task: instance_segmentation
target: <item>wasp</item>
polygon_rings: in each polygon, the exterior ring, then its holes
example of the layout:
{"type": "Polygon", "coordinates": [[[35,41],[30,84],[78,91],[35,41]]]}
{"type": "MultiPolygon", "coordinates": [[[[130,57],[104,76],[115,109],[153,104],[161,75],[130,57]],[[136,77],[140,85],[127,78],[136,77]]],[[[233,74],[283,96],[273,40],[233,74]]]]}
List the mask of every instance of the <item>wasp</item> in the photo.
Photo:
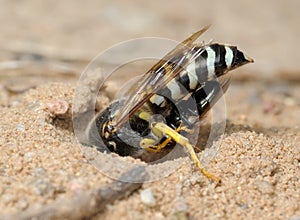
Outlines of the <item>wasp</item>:
{"type": "Polygon", "coordinates": [[[158,154],[166,149],[171,149],[177,144],[186,149],[193,163],[204,175],[213,180],[219,181],[220,179],[207,171],[200,162],[195,151],[195,146],[192,145],[187,137],[193,131],[193,127],[197,118],[202,118],[218,100],[227,89],[229,85],[229,79],[221,78],[232,70],[245,64],[253,62],[253,59],[248,57],[234,46],[216,43],[197,43],[194,41],[210,27],[208,25],[189,37],[167,54],[142,76],[141,80],[132,88],[130,93],[127,98],[114,101],[109,107],[97,114],[90,124],[89,128],[87,129],[89,144],[95,146],[100,151],[108,150],[116,153],[122,156],[131,156],[135,158],[142,158],[146,155],[154,155],[158,154]],[[196,104],[194,108],[189,107],[191,102],[196,104]]]}

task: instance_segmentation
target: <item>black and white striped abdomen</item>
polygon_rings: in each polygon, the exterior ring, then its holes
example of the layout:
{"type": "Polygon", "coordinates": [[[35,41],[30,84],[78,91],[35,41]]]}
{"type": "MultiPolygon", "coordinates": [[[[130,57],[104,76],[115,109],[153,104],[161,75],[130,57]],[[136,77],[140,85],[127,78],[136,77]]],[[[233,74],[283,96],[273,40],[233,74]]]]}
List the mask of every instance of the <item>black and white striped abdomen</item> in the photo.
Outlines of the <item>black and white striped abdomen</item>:
{"type": "MultiPolygon", "coordinates": [[[[187,93],[192,93],[201,88],[203,84],[207,81],[213,80],[218,77],[223,75],[229,71],[247,63],[253,61],[249,58],[248,58],[240,51],[234,46],[224,45],[215,43],[213,44],[202,46],[203,48],[202,52],[192,61],[189,64],[177,77],[172,80],[162,89],[155,95],[151,97],[150,101],[154,104],[163,107],[165,104],[165,97],[174,101],[178,101],[187,95],[187,93]]],[[[192,55],[195,51],[199,50],[199,47],[195,47],[187,56],[192,55]]]]}
{"type": "Polygon", "coordinates": [[[202,53],[198,56],[187,66],[186,70],[181,73],[177,81],[186,86],[184,87],[190,91],[193,91],[199,87],[199,84],[203,83],[206,81],[212,80],[219,76],[223,75],[230,70],[242,65],[251,61],[245,58],[245,55],[234,46],[230,46],[218,44],[212,44],[203,47],[205,48],[202,53]]]}

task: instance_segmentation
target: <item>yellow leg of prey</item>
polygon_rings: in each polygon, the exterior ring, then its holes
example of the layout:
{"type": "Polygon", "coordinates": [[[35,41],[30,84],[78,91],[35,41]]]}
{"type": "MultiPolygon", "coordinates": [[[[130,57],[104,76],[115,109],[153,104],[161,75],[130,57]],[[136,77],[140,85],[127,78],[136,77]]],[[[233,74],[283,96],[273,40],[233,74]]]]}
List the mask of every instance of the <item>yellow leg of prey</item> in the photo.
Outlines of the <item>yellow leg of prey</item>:
{"type": "Polygon", "coordinates": [[[187,149],[189,153],[192,160],[196,166],[197,167],[200,169],[201,173],[210,179],[215,181],[220,183],[221,179],[211,174],[203,167],[198,158],[196,154],[192,145],[190,144],[188,139],[181,135],[175,130],[174,130],[165,124],[160,122],[156,122],[158,123],[152,123],[152,125],[154,128],[159,130],[179,144],[187,149]]]}
{"type": "MultiPolygon", "coordinates": [[[[173,139],[170,137],[169,137],[161,143],[157,145],[156,143],[157,141],[152,139],[146,138],[145,138],[140,142],[140,146],[147,150],[155,153],[159,152],[164,148],[168,145],[167,144],[173,139]]],[[[184,126],[180,126],[175,130],[178,134],[179,131],[183,130],[189,133],[193,133],[193,130],[189,129],[184,126]]],[[[161,136],[162,138],[164,132],[163,131],[151,126],[152,131],[156,131],[154,133],[158,135],[156,136],[161,136]],[[162,135],[159,135],[160,134],[162,135]]]]}

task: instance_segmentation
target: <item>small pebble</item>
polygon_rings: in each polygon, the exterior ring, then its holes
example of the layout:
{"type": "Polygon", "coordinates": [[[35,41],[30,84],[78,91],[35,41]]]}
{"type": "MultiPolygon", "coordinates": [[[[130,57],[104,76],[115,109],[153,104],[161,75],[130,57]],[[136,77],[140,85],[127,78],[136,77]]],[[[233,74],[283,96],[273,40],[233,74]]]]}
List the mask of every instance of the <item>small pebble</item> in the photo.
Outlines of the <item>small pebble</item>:
{"type": "Polygon", "coordinates": [[[265,181],[259,181],[257,184],[258,189],[261,193],[265,194],[269,194],[270,195],[274,194],[274,185],[269,182],[265,181]]]}
{"type": "Polygon", "coordinates": [[[245,210],[249,208],[248,204],[244,203],[240,203],[242,204],[238,204],[238,205],[240,208],[245,210]]]}
{"type": "Polygon", "coordinates": [[[47,103],[46,102],[45,108],[52,114],[57,115],[61,115],[65,114],[68,110],[69,109],[69,105],[67,101],[59,99],[55,100],[53,100],[47,103]]]}
{"type": "Polygon", "coordinates": [[[174,204],[174,208],[176,211],[177,212],[184,213],[188,213],[188,207],[187,203],[185,199],[181,197],[177,197],[179,198],[176,198],[174,204]]]}
{"type": "Polygon", "coordinates": [[[15,171],[20,172],[23,168],[23,163],[20,161],[15,161],[13,168],[15,171]]]}
{"type": "Polygon", "coordinates": [[[141,194],[140,193],[142,203],[143,203],[148,206],[150,207],[154,207],[156,204],[156,199],[155,199],[153,194],[151,190],[152,189],[146,189],[142,191],[141,194]]]}
{"type": "Polygon", "coordinates": [[[32,184],[32,190],[36,195],[43,196],[48,195],[52,196],[54,193],[55,189],[51,184],[49,181],[40,179],[36,179],[32,184]]]}
{"type": "Polygon", "coordinates": [[[80,192],[86,190],[87,188],[86,183],[85,185],[83,180],[76,179],[72,181],[71,182],[69,186],[69,189],[74,192],[80,192]]]}
{"type": "Polygon", "coordinates": [[[18,130],[23,132],[24,130],[25,132],[25,125],[23,124],[16,124],[17,131],[18,130]]]}
{"type": "Polygon", "coordinates": [[[153,218],[154,219],[159,220],[163,220],[167,218],[160,212],[156,212],[158,213],[154,213],[153,218]]]}
{"type": "Polygon", "coordinates": [[[31,162],[34,158],[36,155],[34,152],[26,152],[24,155],[24,161],[27,162],[31,162]]]}
{"type": "Polygon", "coordinates": [[[24,209],[28,208],[29,204],[27,200],[25,199],[27,198],[19,200],[16,204],[16,207],[21,210],[26,210],[24,209]]]}

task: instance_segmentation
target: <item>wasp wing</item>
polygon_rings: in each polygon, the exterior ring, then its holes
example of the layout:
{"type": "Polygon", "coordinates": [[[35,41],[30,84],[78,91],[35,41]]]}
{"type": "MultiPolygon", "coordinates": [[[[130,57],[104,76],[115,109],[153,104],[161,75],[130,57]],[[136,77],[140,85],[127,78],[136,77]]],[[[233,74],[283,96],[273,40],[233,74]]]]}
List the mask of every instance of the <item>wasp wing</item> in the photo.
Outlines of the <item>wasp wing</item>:
{"type": "Polygon", "coordinates": [[[204,48],[194,44],[194,41],[210,27],[207,26],[192,35],[178,45],[157,63],[148,71],[143,75],[141,80],[135,90],[130,92],[131,94],[126,101],[126,105],[122,106],[122,111],[116,115],[113,121],[113,125],[114,129],[118,129],[126,122],[127,118],[131,116],[145,103],[158,91],[162,88],[175,77],[185,68],[197,57],[204,51],[204,48]]]}

